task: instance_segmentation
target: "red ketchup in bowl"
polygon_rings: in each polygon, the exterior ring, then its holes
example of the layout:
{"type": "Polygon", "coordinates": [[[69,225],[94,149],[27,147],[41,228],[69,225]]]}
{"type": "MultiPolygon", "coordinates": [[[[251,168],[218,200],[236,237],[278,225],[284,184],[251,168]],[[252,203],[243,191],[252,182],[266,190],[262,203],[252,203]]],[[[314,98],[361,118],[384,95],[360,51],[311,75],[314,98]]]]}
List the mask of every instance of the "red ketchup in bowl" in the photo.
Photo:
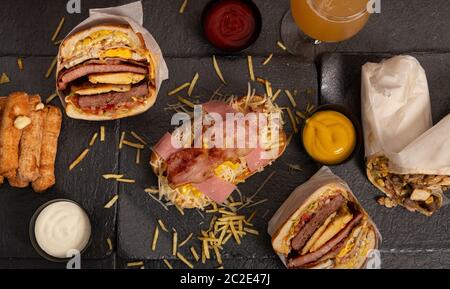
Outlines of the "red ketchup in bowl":
{"type": "Polygon", "coordinates": [[[248,0],[217,0],[209,3],[203,13],[203,28],[205,36],[215,47],[225,51],[239,51],[244,49],[251,45],[257,38],[261,29],[261,16],[258,9],[254,3],[248,0]]]}

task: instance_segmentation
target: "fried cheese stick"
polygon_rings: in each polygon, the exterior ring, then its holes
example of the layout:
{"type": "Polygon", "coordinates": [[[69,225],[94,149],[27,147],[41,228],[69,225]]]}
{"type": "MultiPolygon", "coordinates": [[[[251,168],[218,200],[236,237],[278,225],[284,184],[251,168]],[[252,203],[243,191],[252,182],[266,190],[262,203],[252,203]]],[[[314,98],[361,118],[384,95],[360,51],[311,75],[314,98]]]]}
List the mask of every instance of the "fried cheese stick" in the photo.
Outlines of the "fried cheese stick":
{"type": "MultiPolygon", "coordinates": [[[[0,97],[0,124],[2,120],[3,111],[5,107],[6,103],[6,97],[0,97]]],[[[4,178],[1,174],[0,176],[0,185],[3,184],[4,180],[4,178]]]]}
{"type": "Polygon", "coordinates": [[[59,108],[51,106],[49,106],[44,109],[45,115],[44,120],[42,141],[39,171],[39,176],[32,184],[33,190],[36,192],[43,192],[55,184],[55,176],[54,174],[58,140],[61,128],[62,118],[62,114],[59,108]]]}
{"type": "Polygon", "coordinates": [[[0,174],[9,178],[14,178],[16,175],[16,171],[19,166],[19,145],[22,133],[22,130],[15,127],[14,123],[17,117],[22,116],[29,117],[30,113],[29,97],[26,93],[18,92],[10,95],[7,99],[0,126],[0,174]]]}
{"type": "Polygon", "coordinates": [[[23,130],[22,137],[20,143],[20,153],[19,162],[18,177],[24,181],[31,182],[35,181],[39,176],[39,169],[41,153],[42,140],[44,119],[45,113],[43,109],[35,108],[37,107],[32,100],[30,106],[34,107],[30,116],[31,120],[31,124],[23,130]]]}

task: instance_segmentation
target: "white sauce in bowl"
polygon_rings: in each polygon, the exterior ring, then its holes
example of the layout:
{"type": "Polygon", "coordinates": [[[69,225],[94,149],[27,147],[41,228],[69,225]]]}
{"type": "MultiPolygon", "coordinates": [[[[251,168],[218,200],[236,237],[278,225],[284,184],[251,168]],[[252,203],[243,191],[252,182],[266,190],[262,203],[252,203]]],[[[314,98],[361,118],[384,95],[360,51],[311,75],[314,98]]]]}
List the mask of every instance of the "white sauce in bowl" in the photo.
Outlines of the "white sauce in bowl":
{"type": "Polygon", "coordinates": [[[49,205],[42,210],[36,219],[34,230],[37,243],[42,250],[53,257],[60,258],[67,258],[67,252],[73,249],[77,250],[81,252],[87,245],[91,234],[91,225],[88,217],[84,210],[76,204],[68,201],[59,201],[49,205]]]}

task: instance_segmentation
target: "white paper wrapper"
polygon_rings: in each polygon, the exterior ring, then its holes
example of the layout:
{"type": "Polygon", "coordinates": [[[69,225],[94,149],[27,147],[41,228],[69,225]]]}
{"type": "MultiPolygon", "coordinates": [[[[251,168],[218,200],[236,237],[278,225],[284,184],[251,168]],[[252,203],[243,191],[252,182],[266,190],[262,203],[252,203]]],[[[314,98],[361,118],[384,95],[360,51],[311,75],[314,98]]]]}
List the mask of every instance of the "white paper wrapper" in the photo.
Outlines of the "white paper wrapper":
{"type": "MultiPolygon", "coordinates": [[[[307,181],[295,189],[275,213],[269,222],[268,227],[268,234],[272,237],[278,229],[286,223],[294,212],[307,202],[311,195],[319,189],[330,184],[337,184],[350,193],[356,203],[360,206],[364,213],[368,216],[349,187],[346,182],[334,174],[332,172],[327,166],[324,166],[307,181]]],[[[373,221],[369,218],[369,220],[372,224],[378,237],[377,249],[381,242],[381,234],[373,221]]],[[[282,254],[278,254],[281,260],[286,267],[287,262],[286,257],[282,254]]]]}
{"type": "Polygon", "coordinates": [[[418,61],[412,56],[396,56],[378,63],[367,63],[362,67],[361,100],[362,121],[364,130],[365,152],[366,157],[387,153],[397,153],[432,126],[431,107],[427,81],[425,72],[418,61]]]}
{"type": "Polygon", "coordinates": [[[400,174],[413,174],[450,175],[450,114],[449,114],[432,128],[428,130],[419,137],[404,148],[400,153],[396,154],[388,155],[388,157],[391,161],[390,166],[390,171],[400,174]]]}
{"type": "MultiPolygon", "coordinates": [[[[74,28],[65,38],[79,31],[84,30],[96,25],[108,23],[119,24],[129,24],[135,32],[141,33],[144,39],[146,46],[152,54],[155,60],[157,68],[155,74],[156,94],[158,94],[162,82],[169,78],[168,68],[163,56],[160,48],[156,41],[146,28],[143,27],[143,9],[141,1],[131,3],[121,6],[97,9],[90,9],[89,14],[90,16],[74,28]]],[[[61,98],[61,102],[65,107],[65,101],[61,98]]],[[[57,71],[59,71],[61,67],[57,67],[57,71]]]]}
{"type": "Polygon", "coordinates": [[[426,75],[424,70],[416,59],[410,56],[396,56],[378,63],[366,63],[362,68],[362,89],[361,93],[362,119],[364,131],[365,155],[368,158],[381,155],[386,156],[389,160],[389,172],[403,174],[450,174],[450,135],[449,131],[450,119],[446,118],[432,129],[431,105],[426,75]]]}

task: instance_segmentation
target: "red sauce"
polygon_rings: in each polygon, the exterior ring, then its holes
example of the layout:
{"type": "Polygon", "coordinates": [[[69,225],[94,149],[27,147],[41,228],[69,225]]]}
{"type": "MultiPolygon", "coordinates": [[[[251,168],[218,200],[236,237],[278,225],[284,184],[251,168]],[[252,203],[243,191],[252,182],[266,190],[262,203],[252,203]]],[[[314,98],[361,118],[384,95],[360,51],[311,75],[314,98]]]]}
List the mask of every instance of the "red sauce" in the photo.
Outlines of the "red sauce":
{"type": "Polygon", "coordinates": [[[206,38],[215,46],[220,49],[230,51],[239,51],[249,46],[256,40],[260,23],[258,23],[257,15],[255,11],[256,7],[250,6],[249,1],[241,0],[221,0],[211,4],[204,13],[203,23],[203,27],[206,38]]]}

